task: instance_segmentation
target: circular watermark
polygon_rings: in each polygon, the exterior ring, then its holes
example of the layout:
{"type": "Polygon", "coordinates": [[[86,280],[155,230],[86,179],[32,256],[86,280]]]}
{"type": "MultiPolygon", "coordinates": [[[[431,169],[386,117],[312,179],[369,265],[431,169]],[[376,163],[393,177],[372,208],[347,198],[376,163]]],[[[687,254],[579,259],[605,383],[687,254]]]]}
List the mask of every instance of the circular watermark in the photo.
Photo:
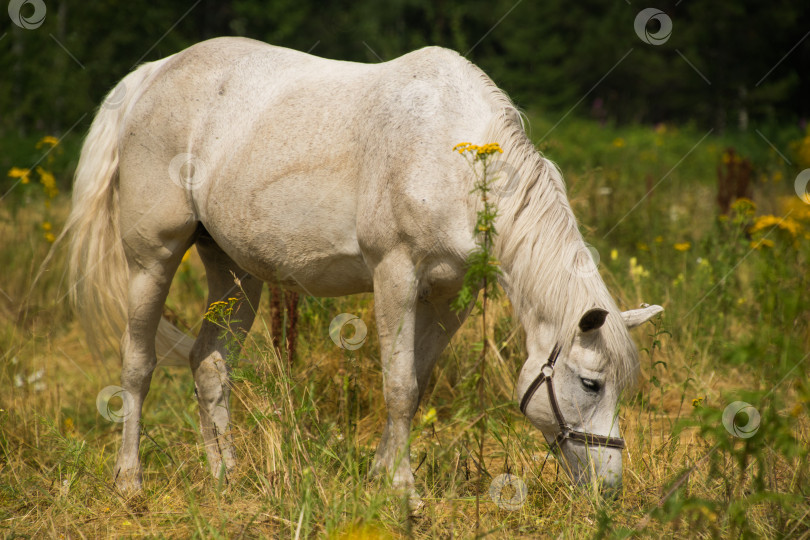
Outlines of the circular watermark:
{"type": "Polygon", "coordinates": [[[181,188],[193,190],[202,186],[207,179],[207,168],[204,162],[193,154],[187,153],[182,153],[176,155],[171,161],[168,168],[170,177],[173,182],[181,188]]]}
{"type": "Polygon", "coordinates": [[[131,393],[119,386],[111,385],[102,389],[97,396],[96,403],[97,409],[102,416],[109,421],[119,423],[124,422],[134,409],[134,399],[131,393]],[[114,408],[110,402],[115,398],[120,398],[122,402],[120,408],[114,408]]]}
{"type": "Polygon", "coordinates": [[[367,327],[363,320],[353,314],[343,313],[335,317],[330,323],[329,332],[330,337],[335,344],[342,349],[351,350],[357,350],[364,344],[367,334],[367,327]],[[343,331],[347,324],[354,329],[353,333],[350,337],[344,336],[343,331]]]}
{"type": "Polygon", "coordinates": [[[592,276],[598,273],[598,266],[600,262],[600,256],[598,250],[593,246],[587,243],[583,243],[576,250],[570,265],[565,267],[573,274],[582,277],[592,276]]]}
{"type": "Polygon", "coordinates": [[[116,109],[124,103],[127,92],[127,88],[124,82],[122,81],[106,96],[102,104],[102,108],[112,109],[116,109]]]}
{"type": "Polygon", "coordinates": [[[505,198],[510,196],[517,190],[521,183],[521,179],[517,169],[506,160],[500,159],[496,159],[487,165],[487,173],[490,178],[491,191],[497,198],[505,198]]]}
{"type": "Polygon", "coordinates": [[[634,21],[634,28],[637,35],[642,41],[648,44],[657,46],[666,43],[671,36],[672,30],[672,20],[666,13],[656,8],[645,8],[638,13],[634,21]],[[659,29],[652,33],[648,28],[651,21],[657,21],[659,25],[659,29]]]}
{"type": "Polygon", "coordinates": [[[810,182],[810,167],[800,172],[797,176],[794,183],[794,188],[797,195],[805,204],[810,204],[810,194],[807,189],[810,182]]]}
{"type": "Polygon", "coordinates": [[[500,508],[510,511],[515,511],[520,509],[525,503],[528,494],[528,490],[524,481],[518,476],[507,473],[501,474],[494,478],[489,488],[489,495],[493,502],[500,508]]]}
{"type": "Polygon", "coordinates": [[[742,401],[735,401],[727,406],[723,411],[722,422],[727,431],[735,437],[744,438],[749,438],[755,435],[759,428],[761,419],[759,411],[750,404],[742,401]]]}
{"type": "Polygon", "coordinates": [[[39,28],[44,22],[47,10],[44,0],[11,0],[8,5],[8,14],[14,24],[21,28],[30,30],[39,28]]]}
{"type": "Polygon", "coordinates": [[[416,79],[404,87],[400,94],[400,100],[402,104],[409,113],[417,118],[424,119],[432,116],[436,114],[440,107],[440,98],[437,88],[425,81],[416,79]]]}

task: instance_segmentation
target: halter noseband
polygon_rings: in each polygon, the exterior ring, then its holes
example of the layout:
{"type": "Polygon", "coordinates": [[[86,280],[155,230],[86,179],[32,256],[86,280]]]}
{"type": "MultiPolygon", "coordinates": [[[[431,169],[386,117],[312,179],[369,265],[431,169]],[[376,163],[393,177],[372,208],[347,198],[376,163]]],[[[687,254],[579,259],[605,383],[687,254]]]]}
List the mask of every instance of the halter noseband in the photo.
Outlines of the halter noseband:
{"type": "Polygon", "coordinates": [[[565,420],[559,406],[554,389],[552,377],[554,372],[554,366],[561,351],[560,344],[555,344],[546,363],[542,367],[540,372],[529,386],[520,403],[520,410],[525,416],[527,406],[539,387],[545,382],[548,392],[549,401],[560,431],[552,443],[551,448],[561,447],[562,443],[569,440],[591,446],[601,446],[609,448],[624,449],[625,445],[624,439],[620,438],[599,435],[573,430],[565,420]]]}

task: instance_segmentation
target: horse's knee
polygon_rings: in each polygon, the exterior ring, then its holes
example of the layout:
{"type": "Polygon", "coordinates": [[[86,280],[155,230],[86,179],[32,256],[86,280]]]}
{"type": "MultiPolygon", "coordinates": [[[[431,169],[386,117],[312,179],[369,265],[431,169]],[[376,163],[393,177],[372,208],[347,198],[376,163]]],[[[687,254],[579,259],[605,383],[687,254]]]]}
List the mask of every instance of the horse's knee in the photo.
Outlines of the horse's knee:
{"type": "Polygon", "coordinates": [[[214,353],[199,361],[192,364],[194,366],[193,373],[199,403],[206,408],[214,407],[220,404],[227,395],[228,387],[228,371],[224,361],[218,353],[214,353]]]}
{"type": "Polygon", "coordinates": [[[416,377],[408,377],[404,380],[392,381],[386,381],[385,390],[385,399],[389,414],[393,418],[404,418],[410,421],[418,408],[418,404],[420,395],[419,386],[416,377]]]}

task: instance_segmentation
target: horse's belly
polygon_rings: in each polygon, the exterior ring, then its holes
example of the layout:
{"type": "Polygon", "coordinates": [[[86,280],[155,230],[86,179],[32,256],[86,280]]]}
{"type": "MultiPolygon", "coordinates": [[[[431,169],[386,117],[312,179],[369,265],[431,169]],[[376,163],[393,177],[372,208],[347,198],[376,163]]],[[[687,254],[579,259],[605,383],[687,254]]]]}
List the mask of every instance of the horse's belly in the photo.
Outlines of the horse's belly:
{"type": "Polygon", "coordinates": [[[297,262],[295,258],[289,258],[285,261],[279,261],[274,257],[263,258],[245,257],[236,262],[244,269],[264,281],[280,284],[284,288],[313,296],[339,296],[373,291],[372,276],[362,257],[362,256],[343,255],[307,257],[306,262],[297,262]]]}
{"type": "Polygon", "coordinates": [[[210,207],[207,219],[203,219],[203,224],[216,243],[244,270],[265,281],[314,296],[338,296],[372,291],[372,276],[358,244],[354,224],[353,206],[322,202],[318,204],[292,204],[296,198],[279,196],[273,200],[273,204],[256,205],[245,201],[237,201],[212,212],[210,207]]]}

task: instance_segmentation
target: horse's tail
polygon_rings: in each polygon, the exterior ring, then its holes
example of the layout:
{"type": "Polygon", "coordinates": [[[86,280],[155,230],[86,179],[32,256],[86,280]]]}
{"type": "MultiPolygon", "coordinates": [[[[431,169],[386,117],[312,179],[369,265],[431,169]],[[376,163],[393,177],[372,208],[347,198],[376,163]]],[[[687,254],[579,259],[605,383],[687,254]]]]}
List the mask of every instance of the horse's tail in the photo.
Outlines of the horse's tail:
{"type": "MultiPolygon", "coordinates": [[[[73,187],[72,209],[62,236],[70,234],[69,273],[70,296],[86,333],[89,346],[94,354],[99,355],[111,345],[117,351],[126,326],[128,279],[128,271],[119,223],[118,177],[119,145],[125,116],[168,58],[142,66],[128,75],[109,93],[94,120],[83,145],[73,187]]],[[[161,319],[156,340],[156,349],[162,365],[187,365],[193,340],[166,320],[161,319]]]]}

